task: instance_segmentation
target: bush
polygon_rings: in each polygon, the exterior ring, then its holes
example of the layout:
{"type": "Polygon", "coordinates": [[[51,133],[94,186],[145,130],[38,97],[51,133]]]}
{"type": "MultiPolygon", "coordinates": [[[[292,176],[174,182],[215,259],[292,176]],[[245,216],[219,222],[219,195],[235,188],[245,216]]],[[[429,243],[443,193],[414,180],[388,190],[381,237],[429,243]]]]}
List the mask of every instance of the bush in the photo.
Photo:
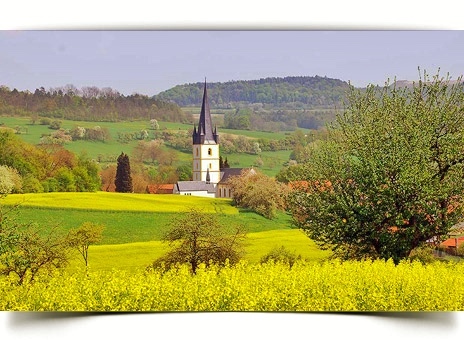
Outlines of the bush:
{"type": "Polygon", "coordinates": [[[62,122],[58,120],[56,120],[52,121],[49,125],[49,128],[55,130],[59,130],[61,128],[62,122]]]}
{"type": "Polygon", "coordinates": [[[460,256],[464,256],[464,242],[460,244],[457,249],[457,254],[460,256]]]}
{"type": "Polygon", "coordinates": [[[281,246],[279,247],[275,247],[268,253],[262,257],[260,262],[263,264],[264,263],[272,262],[277,263],[282,263],[287,264],[291,267],[290,268],[294,265],[296,261],[298,261],[302,259],[301,255],[297,255],[293,252],[291,252],[284,247],[285,246],[281,246]]]}
{"type": "Polygon", "coordinates": [[[431,263],[436,261],[436,257],[434,256],[433,249],[428,246],[424,245],[425,246],[418,247],[412,250],[410,255],[409,258],[411,261],[419,261],[423,264],[426,264],[431,263]]]}

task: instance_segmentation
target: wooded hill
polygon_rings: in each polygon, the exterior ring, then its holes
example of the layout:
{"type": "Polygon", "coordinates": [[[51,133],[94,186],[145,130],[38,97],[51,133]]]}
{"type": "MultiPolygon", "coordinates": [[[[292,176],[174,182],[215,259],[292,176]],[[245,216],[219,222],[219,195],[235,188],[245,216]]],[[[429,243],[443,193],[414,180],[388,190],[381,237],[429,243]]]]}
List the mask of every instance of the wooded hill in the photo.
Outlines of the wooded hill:
{"type": "MultiPolygon", "coordinates": [[[[272,78],[243,81],[233,81],[221,83],[208,83],[208,97],[214,113],[224,113],[222,117],[216,117],[218,126],[231,129],[267,131],[292,131],[298,128],[317,129],[334,119],[336,110],[342,109],[349,85],[346,81],[324,77],[296,76],[298,77],[272,78]]],[[[111,88],[84,87],[78,90],[73,84],[47,90],[42,86],[33,92],[13,90],[5,86],[0,86],[0,115],[30,117],[36,121],[43,117],[84,121],[108,122],[155,119],[159,121],[193,123],[192,115],[201,103],[204,83],[178,85],[153,97],[137,94],[126,96],[111,88]],[[183,111],[180,106],[187,108],[183,111]]]]}
{"type": "Polygon", "coordinates": [[[191,123],[191,115],[186,113],[176,104],[138,94],[127,96],[122,95],[117,91],[110,88],[85,87],[78,89],[71,84],[63,87],[46,90],[42,87],[34,91],[36,92],[12,90],[5,86],[0,86],[0,115],[12,116],[41,117],[87,121],[122,121],[143,119],[147,120],[154,119],[175,122],[191,123]]]}
{"type": "MultiPolygon", "coordinates": [[[[271,105],[276,108],[297,108],[328,109],[341,108],[345,94],[349,86],[347,82],[341,80],[324,77],[295,76],[291,77],[277,78],[273,77],[256,80],[208,83],[208,94],[211,106],[218,108],[225,108],[236,107],[238,103],[254,104],[258,103],[271,105]]],[[[181,106],[196,106],[201,102],[204,83],[199,83],[179,85],[158,94],[155,99],[171,101],[181,106]]]]}

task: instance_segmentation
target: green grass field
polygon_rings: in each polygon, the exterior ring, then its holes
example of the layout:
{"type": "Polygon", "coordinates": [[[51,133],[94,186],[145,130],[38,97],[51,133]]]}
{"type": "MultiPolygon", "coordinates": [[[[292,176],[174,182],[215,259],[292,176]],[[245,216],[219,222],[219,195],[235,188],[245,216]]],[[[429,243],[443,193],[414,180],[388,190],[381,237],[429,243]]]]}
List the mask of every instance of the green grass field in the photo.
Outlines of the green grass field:
{"type": "MultiPolygon", "coordinates": [[[[131,155],[138,142],[137,140],[131,141],[127,143],[122,143],[118,141],[117,136],[119,132],[133,132],[145,129],[149,129],[149,121],[119,122],[93,122],[62,120],[62,127],[66,129],[71,129],[76,126],[81,126],[85,128],[91,128],[97,125],[101,127],[109,130],[111,136],[110,140],[103,142],[80,140],[74,141],[66,144],[65,148],[77,154],[84,152],[90,157],[94,159],[115,159],[122,152],[131,155]]],[[[7,127],[14,128],[16,125],[28,129],[19,136],[25,141],[32,144],[38,144],[42,135],[52,133],[54,130],[49,129],[47,125],[31,124],[30,118],[18,117],[7,117],[1,116],[0,123],[7,127]]],[[[284,151],[268,152],[263,152],[259,155],[263,161],[263,166],[259,169],[268,176],[275,176],[282,167],[284,163],[288,161],[291,151],[286,150],[284,151]]],[[[225,133],[236,136],[245,136],[251,138],[280,139],[286,138],[287,133],[282,132],[275,133],[243,130],[236,130],[220,129],[219,133],[225,133]]],[[[228,158],[230,165],[234,167],[250,167],[255,165],[258,156],[249,154],[239,153],[224,155],[223,156],[228,158]]],[[[171,131],[188,130],[192,128],[191,124],[163,122],[159,122],[160,129],[171,131]]],[[[192,154],[174,150],[177,156],[176,166],[185,164],[190,165],[192,162],[192,154]]]]}
{"type": "MultiPolygon", "coordinates": [[[[236,208],[231,205],[231,200],[204,198],[192,196],[167,195],[128,194],[98,192],[94,193],[64,193],[22,194],[10,195],[1,200],[1,204],[6,207],[19,204],[17,220],[26,223],[35,223],[45,231],[56,225],[64,233],[88,221],[104,225],[103,239],[99,244],[91,246],[89,251],[91,268],[96,270],[105,269],[124,269],[133,270],[145,267],[167,251],[166,245],[160,241],[164,233],[168,230],[170,222],[180,214],[187,212],[189,208],[200,208],[206,213],[216,214],[220,223],[226,227],[241,225],[247,232],[246,251],[245,260],[252,262],[259,262],[260,258],[275,247],[284,246],[294,253],[310,260],[319,260],[327,257],[329,253],[318,250],[314,243],[299,230],[292,227],[290,216],[282,212],[273,220],[269,220],[253,212],[236,208]]],[[[84,265],[77,254],[70,268],[84,265]]]]}

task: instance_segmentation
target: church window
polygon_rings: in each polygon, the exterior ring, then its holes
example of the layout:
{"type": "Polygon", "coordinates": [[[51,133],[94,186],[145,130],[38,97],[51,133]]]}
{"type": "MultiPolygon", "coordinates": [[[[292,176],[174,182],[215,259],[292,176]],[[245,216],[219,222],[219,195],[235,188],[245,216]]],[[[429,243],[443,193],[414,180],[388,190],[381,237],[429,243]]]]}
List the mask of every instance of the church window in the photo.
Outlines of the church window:
{"type": "Polygon", "coordinates": [[[208,155],[211,156],[212,154],[212,150],[210,147],[208,150],[208,155]]]}
{"type": "Polygon", "coordinates": [[[196,155],[198,158],[199,154],[199,150],[200,149],[196,148],[196,155]]]}
{"type": "Polygon", "coordinates": [[[209,168],[211,169],[212,168],[212,164],[210,162],[209,164],[209,168]]]}

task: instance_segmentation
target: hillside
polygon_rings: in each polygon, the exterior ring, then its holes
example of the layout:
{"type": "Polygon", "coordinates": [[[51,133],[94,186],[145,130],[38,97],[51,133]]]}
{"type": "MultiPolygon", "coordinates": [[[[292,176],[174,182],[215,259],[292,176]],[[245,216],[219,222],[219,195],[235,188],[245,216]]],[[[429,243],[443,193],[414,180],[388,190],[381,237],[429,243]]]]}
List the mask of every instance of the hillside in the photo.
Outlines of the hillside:
{"type": "MultiPolygon", "coordinates": [[[[349,86],[347,82],[337,79],[317,76],[313,77],[305,76],[295,76],[297,77],[267,78],[256,80],[220,82],[216,83],[208,83],[208,91],[211,107],[224,108],[235,106],[239,103],[252,104],[259,103],[275,107],[292,108],[307,108],[318,109],[340,107],[344,99],[345,93],[349,86]]],[[[203,83],[199,83],[179,85],[158,94],[155,98],[161,100],[171,101],[181,106],[197,105],[201,103],[203,83]]]]}
{"type": "MultiPolygon", "coordinates": [[[[259,131],[292,131],[300,128],[317,129],[334,120],[336,112],[344,107],[345,96],[350,85],[342,80],[316,76],[314,77],[298,76],[296,77],[272,78],[244,81],[232,81],[221,83],[208,83],[208,95],[213,112],[223,117],[217,120],[222,127],[233,129],[241,129],[259,131]]],[[[203,83],[195,83],[176,86],[155,96],[156,99],[175,103],[183,107],[186,112],[195,113],[195,107],[201,103],[203,83]]]]}

